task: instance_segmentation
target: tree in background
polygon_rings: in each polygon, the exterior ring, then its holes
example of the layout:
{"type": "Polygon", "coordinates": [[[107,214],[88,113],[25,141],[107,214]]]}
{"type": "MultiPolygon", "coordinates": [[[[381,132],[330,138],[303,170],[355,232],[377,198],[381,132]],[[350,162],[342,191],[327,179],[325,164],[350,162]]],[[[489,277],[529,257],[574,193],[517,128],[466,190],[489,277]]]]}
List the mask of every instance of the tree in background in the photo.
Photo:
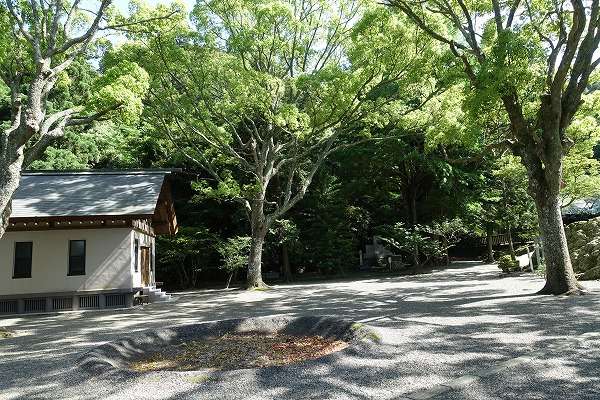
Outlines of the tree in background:
{"type": "Polygon", "coordinates": [[[569,137],[573,140],[573,145],[569,152],[564,159],[563,178],[561,192],[561,204],[563,208],[568,206],[577,200],[600,198],[600,160],[594,157],[594,148],[600,143],[600,92],[595,90],[583,95],[583,102],[568,130],[569,137]]]}
{"type": "Polygon", "coordinates": [[[297,226],[293,221],[286,219],[276,220],[268,233],[273,237],[272,244],[280,248],[280,271],[284,281],[290,283],[293,279],[293,274],[290,262],[290,248],[293,248],[297,243],[299,239],[299,232],[297,226]]]}
{"type": "Polygon", "coordinates": [[[73,95],[61,102],[59,98],[54,98],[57,86],[77,86],[69,81],[70,68],[75,64],[85,62],[98,31],[118,27],[108,23],[110,0],[106,0],[82,6],[79,1],[23,1],[5,0],[0,3],[0,78],[8,90],[10,115],[0,134],[0,237],[4,234],[11,212],[11,199],[19,184],[21,170],[40,157],[52,141],[63,136],[70,127],[89,126],[94,121],[109,117],[116,109],[121,108],[120,116],[140,115],[141,109],[141,99],[147,88],[147,74],[134,63],[128,61],[117,68],[107,69],[94,80],[94,88],[82,96],[73,95]]]}
{"type": "Polygon", "coordinates": [[[443,0],[414,1],[410,0],[387,0],[388,4],[401,11],[432,38],[448,46],[463,69],[467,83],[465,87],[471,92],[469,105],[473,113],[479,115],[483,113],[498,114],[498,110],[503,110],[497,130],[501,133],[501,144],[510,148],[521,160],[527,171],[530,194],[535,202],[546,255],[546,284],[540,292],[549,294],[580,293],[582,289],[573,272],[562,221],[560,194],[563,171],[563,158],[573,144],[567,130],[582,102],[582,97],[590,82],[590,76],[600,62],[594,55],[600,42],[600,3],[595,0],[586,5],[578,0],[553,2],[549,1],[534,2],[526,1],[502,2],[495,0],[490,2],[468,3],[461,0],[454,2],[443,0]]]}
{"type": "Polygon", "coordinates": [[[506,155],[495,162],[495,169],[492,170],[492,176],[489,185],[491,191],[495,191],[497,202],[493,208],[496,212],[494,219],[498,225],[508,236],[509,251],[512,259],[516,260],[513,238],[513,234],[516,229],[523,231],[538,231],[537,223],[535,213],[535,206],[527,192],[527,177],[525,169],[515,156],[506,155]]]}
{"type": "MultiPolygon", "coordinates": [[[[202,272],[206,270],[210,260],[206,254],[212,249],[219,248],[220,242],[219,238],[203,227],[182,227],[176,236],[158,236],[157,243],[161,250],[158,254],[158,261],[157,272],[163,276],[173,277],[175,274],[177,281],[177,286],[182,289],[198,287],[202,272]]],[[[175,286],[171,281],[170,285],[175,286]]]]}
{"type": "Polygon", "coordinates": [[[261,274],[262,251],[268,229],[303,198],[318,170],[333,152],[371,138],[369,130],[358,131],[351,129],[357,121],[371,118],[374,124],[382,123],[386,115],[405,114],[419,107],[437,93],[436,82],[424,73],[433,67],[437,52],[415,29],[407,29],[400,18],[382,7],[371,5],[365,8],[355,1],[324,2],[320,1],[260,1],[247,0],[239,2],[202,1],[197,4],[192,15],[197,31],[188,33],[181,25],[178,29],[162,29],[156,37],[144,36],[146,44],[142,50],[124,49],[147,65],[153,65],[149,115],[186,157],[209,173],[215,184],[196,187],[206,196],[219,196],[237,200],[247,212],[252,240],[248,273],[248,288],[264,287],[261,274]],[[394,84],[394,96],[371,99],[368,94],[394,84]]]}
{"type": "Polygon", "coordinates": [[[251,238],[246,236],[242,237],[238,236],[236,237],[230,238],[218,245],[217,249],[221,256],[223,261],[221,268],[227,272],[228,276],[226,286],[226,288],[229,288],[233,277],[238,271],[247,267],[251,243],[251,238]]]}

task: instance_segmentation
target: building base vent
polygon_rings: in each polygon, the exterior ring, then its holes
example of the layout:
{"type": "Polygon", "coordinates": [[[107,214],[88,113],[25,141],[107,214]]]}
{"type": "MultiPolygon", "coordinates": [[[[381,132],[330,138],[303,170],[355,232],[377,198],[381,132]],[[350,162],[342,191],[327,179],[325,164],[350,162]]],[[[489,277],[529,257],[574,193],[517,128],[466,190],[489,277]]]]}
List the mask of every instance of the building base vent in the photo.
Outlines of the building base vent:
{"type": "Polygon", "coordinates": [[[83,309],[98,308],[100,307],[100,296],[98,295],[91,295],[89,296],[80,296],[79,299],[79,308],[83,309]]]}
{"type": "Polygon", "coordinates": [[[58,297],[52,299],[52,304],[53,310],[59,311],[64,310],[71,310],[73,305],[73,298],[71,297],[58,297]]]}
{"type": "Polygon", "coordinates": [[[106,303],[106,307],[125,307],[126,303],[125,295],[123,294],[109,294],[105,296],[106,303]]]}
{"type": "Polygon", "coordinates": [[[0,314],[14,314],[18,312],[18,301],[16,300],[0,300],[0,314]]]}
{"type": "Polygon", "coordinates": [[[45,312],[46,310],[46,299],[44,298],[30,298],[28,299],[24,299],[24,312],[29,313],[41,312],[45,312]]]}

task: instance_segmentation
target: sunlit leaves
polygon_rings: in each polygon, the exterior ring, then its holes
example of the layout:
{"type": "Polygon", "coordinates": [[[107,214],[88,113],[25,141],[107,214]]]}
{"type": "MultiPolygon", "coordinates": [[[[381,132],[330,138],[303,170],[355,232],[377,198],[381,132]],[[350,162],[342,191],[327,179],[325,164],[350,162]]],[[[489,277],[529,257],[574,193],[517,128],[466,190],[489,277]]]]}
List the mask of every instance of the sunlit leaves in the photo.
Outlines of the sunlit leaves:
{"type": "Polygon", "coordinates": [[[90,100],[89,104],[97,110],[107,109],[116,104],[120,105],[119,110],[115,117],[127,124],[131,124],[137,120],[143,111],[143,105],[142,100],[146,93],[149,87],[149,77],[146,71],[133,62],[127,61],[122,62],[110,68],[96,80],[95,85],[97,89],[90,100]]]}
{"type": "Polygon", "coordinates": [[[220,243],[217,247],[217,249],[222,258],[223,262],[221,268],[228,272],[233,272],[236,270],[247,267],[248,257],[250,250],[251,238],[246,236],[236,236],[220,243]]]}

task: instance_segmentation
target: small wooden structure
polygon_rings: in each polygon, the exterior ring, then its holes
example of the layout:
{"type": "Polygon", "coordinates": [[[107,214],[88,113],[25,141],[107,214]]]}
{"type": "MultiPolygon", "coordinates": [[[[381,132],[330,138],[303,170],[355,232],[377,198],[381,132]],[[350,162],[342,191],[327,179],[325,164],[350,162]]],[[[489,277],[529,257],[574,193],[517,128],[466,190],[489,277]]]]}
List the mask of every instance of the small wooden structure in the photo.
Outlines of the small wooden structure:
{"type": "Polygon", "coordinates": [[[167,298],[155,291],[155,235],[160,234],[174,235],[177,231],[177,222],[167,178],[171,170],[139,170],[134,171],[47,171],[22,173],[21,185],[13,197],[12,212],[6,234],[0,241],[0,314],[56,311],[95,308],[132,306],[134,294],[139,292],[152,298],[167,298]]]}

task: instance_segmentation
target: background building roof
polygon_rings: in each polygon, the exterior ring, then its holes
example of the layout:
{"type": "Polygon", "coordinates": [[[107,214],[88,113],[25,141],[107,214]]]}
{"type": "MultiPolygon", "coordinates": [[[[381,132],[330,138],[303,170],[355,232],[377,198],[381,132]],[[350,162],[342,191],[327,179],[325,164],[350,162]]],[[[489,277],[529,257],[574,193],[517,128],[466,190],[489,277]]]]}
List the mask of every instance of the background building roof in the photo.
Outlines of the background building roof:
{"type": "Polygon", "coordinates": [[[78,216],[109,216],[154,215],[165,177],[171,170],[141,170],[139,171],[62,171],[23,172],[18,190],[13,197],[11,218],[73,217],[78,216]]]}

